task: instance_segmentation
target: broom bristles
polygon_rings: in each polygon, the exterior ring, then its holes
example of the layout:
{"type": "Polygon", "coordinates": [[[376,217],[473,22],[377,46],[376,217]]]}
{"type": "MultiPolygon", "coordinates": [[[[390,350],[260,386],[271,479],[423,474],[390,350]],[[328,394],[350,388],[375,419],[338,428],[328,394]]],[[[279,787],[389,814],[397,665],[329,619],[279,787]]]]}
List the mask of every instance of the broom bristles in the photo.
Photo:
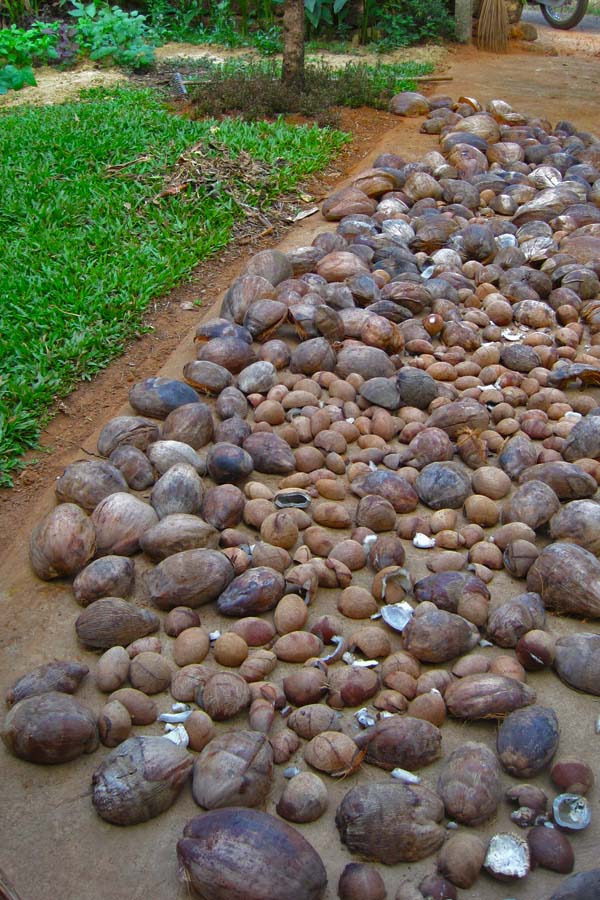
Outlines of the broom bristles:
{"type": "Polygon", "coordinates": [[[482,0],[477,32],[477,42],[479,48],[499,53],[507,51],[508,43],[508,17],[505,0],[482,0]]]}

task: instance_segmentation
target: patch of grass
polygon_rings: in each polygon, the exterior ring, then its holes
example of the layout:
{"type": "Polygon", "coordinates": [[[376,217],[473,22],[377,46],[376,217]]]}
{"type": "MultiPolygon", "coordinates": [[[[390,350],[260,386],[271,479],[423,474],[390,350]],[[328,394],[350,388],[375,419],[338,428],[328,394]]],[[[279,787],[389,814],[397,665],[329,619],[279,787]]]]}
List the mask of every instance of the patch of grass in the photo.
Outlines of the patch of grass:
{"type": "Polygon", "coordinates": [[[250,120],[292,112],[315,118],[318,123],[331,122],[331,108],[337,106],[386,108],[392,95],[401,91],[415,89],[414,77],[432,72],[434,67],[428,63],[381,64],[373,66],[352,62],[341,68],[335,68],[322,63],[307,63],[305,70],[305,84],[303,92],[288,88],[281,81],[281,64],[273,61],[233,60],[223,65],[204,66],[199,83],[189,88],[191,100],[200,115],[218,116],[234,111],[250,120]]]}
{"type": "MultiPolygon", "coordinates": [[[[268,175],[261,186],[259,201],[263,208],[309,173],[321,169],[348,137],[338,132],[289,125],[284,122],[192,121],[170,114],[151,91],[127,89],[89,91],[83,100],[58,106],[22,108],[0,113],[0,182],[3,186],[0,220],[3,248],[0,260],[0,484],[7,486],[24,450],[36,446],[40,426],[47,420],[50,404],[73,388],[79,379],[88,380],[123,349],[125,341],[140,330],[149,301],[177,284],[200,261],[229,243],[235,223],[246,215],[227,184],[217,181],[188,195],[185,190],[162,193],[189,147],[206,141],[205,153],[215,157],[225,147],[230,161],[243,153],[263,163],[268,175]]],[[[240,165],[238,192],[244,188],[243,169],[240,165]]],[[[258,202],[255,186],[250,200],[258,202]]]]}

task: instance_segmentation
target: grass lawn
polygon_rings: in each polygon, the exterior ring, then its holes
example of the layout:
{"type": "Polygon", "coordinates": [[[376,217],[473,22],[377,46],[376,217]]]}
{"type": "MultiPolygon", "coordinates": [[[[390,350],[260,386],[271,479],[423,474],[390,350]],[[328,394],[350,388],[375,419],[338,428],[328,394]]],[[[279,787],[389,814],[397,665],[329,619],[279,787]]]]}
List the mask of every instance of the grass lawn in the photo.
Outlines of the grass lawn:
{"type": "Polygon", "coordinates": [[[9,486],[22,453],[35,445],[52,403],[72,389],[78,379],[89,379],[121,351],[127,338],[138,330],[149,301],[182,280],[199,261],[227,244],[243,211],[219,182],[186,200],[186,191],[154,201],[183,150],[203,139],[226,149],[232,158],[243,152],[270,165],[268,178],[259,193],[250,193],[247,203],[264,206],[309,173],[321,169],[347,138],[343,133],[311,127],[293,127],[282,122],[190,121],[168,112],[153,92],[127,89],[90,91],[82,100],[58,106],[21,108],[0,113],[0,485],[9,486]],[[138,160],[125,168],[108,170],[138,160]]]}

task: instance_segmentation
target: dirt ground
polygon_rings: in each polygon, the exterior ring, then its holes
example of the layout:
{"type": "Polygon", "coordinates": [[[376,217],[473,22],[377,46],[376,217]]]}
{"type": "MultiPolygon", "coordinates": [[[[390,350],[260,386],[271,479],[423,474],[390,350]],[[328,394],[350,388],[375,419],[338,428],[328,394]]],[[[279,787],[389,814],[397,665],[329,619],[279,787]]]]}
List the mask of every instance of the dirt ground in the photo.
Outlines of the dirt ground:
{"type": "MultiPolygon", "coordinates": [[[[243,269],[249,255],[265,245],[264,241],[234,250],[200,267],[189,282],[158,301],[149,318],[154,330],[130,346],[126,354],[91,384],[83,385],[61,403],[59,413],[43,434],[45,454],[18,478],[14,490],[0,493],[0,690],[5,690],[15,677],[52,658],[77,659],[94,665],[94,656],[82,650],[75,640],[73,623],[79,611],[67,584],[39,582],[30,572],[27,557],[28,536],[35,522],[53,505],[53,481],[68,462],[94,452],[98,426],[126,407],[127,392],[132,383],[157,372],[179,377],[183,363],[192,357],[192,332],[202,316],[215,314],[224,289],[243,269]],[[203,312],[186,310],[186,301],[203,297],[203,312]]],[[[102,750],[64,766],[42,767],[18,761],[2,751],[0,830],[0,866],[22,900],[142,900],[171,900],[188,896],[187,888],[178,882],[174,847],[186,821],[199,812],[188,789],[170,811],[148,823],[128,828],[110,826],[95,815],[90,802],[90,778],[106,751],[102,750]]],[[[599,92],[600,60],[597,42],[587,55],[551,56],[543,47],[534,52],[515,46],[507,56],[484,55],[471,48],[455,48],[447,52],[443,72],[453,80],[438,86],[436,93],[475,96],[484,102],[495,97],[505,99],[520,110],[548,117],[552,121],[568,118],[584,131],[598,128],[597,110],[590,99],[599,92]]],[[[356,130],[355,144],[310,190],[317,198],[364,167],[382,150],[394,150],[411,159],[436,146],[436,138],[419,134],[420,120],[399,120],[387,114],[361,110],[344,113],[343,125],[356,130]]],[[[561,753],[585,757],[595,766],[600,738],[594,731],[599,701],[567,689],[551,672],[530,676],[540,703],[556,708],[561,724],[561,753]]],[[[374,776],[371,768],[346,781],[330,784],[330,809],[319,822],[300,828],[321,854],[329,871],[328,900],[336,896],[337,878],[351,856],[341,847],[333,819],[340,797],[359,779],[374,776]]],[[[472,891],[459,893],[474,900],[546,900],[562,877],[539,870],[522,883],[503,885],[483,876],[472,891]]],[[[309,243],[317,232],[331,228],[318,214],[278,235],[269,235],[265,243],[288,248],[309,243]]],[[[493,743],[495,726],[488,723],[466,726],[448,722],[443,729],[445,755],[469,738],[493,743]]],[[[600,827],[597,822],[574,840],[577,871],[597,867],[600,827]]],[[[433,858],[419,864],[381,868],[391,899],[401,878],[432,871],[433,858]]],[[[515,583],[501,572],[492,584],[494,604],[515,592],[515,583]]],[[[496,820],[483,830],[488,835],[501,830],[515,830],[503,805],[496,820]]],[[[407,561],[414,579],[426,574],[424,555],[416,551],[407,561]]],[[[591,630],[589,625],[552,618],[551,631],[591,630]]],[[[78,695],[98,710],[102,697],[86,682],[78,695]]],[[[266,809],[271,812],[280,795],[283,779],[279,771],[266,809]]],[[[334,610],[333,592],[323,590],[318,609],[334,610]]],[[[202,624],[210,629],[217,622],[214,612],[201,609],[202,624]]],[[[424,783],[435,784],[435,765],[422,772],[424,783]]],[[[161,711],[168,710],[169,697],[158,697],[161,711]]],[[[142,733],[160,733],[157,725],[142,733]]],[[[535,783],[550,787],[543,776],[535,783]]]]}

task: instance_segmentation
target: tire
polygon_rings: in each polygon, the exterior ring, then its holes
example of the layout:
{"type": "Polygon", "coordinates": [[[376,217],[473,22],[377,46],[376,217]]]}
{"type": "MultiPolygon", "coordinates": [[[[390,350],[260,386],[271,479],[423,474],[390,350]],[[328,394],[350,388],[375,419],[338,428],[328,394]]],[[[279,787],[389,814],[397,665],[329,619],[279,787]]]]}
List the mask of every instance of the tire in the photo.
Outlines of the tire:
{"type": "Polygon", "coordinates": [[[540,9],[543,16],[546,21],[551,27],[561,30],[568,30],[578,25],[587,12],[589,0],[567,0],[563,7],[548,7],[544,5],[540,5],[540,9]]]}

